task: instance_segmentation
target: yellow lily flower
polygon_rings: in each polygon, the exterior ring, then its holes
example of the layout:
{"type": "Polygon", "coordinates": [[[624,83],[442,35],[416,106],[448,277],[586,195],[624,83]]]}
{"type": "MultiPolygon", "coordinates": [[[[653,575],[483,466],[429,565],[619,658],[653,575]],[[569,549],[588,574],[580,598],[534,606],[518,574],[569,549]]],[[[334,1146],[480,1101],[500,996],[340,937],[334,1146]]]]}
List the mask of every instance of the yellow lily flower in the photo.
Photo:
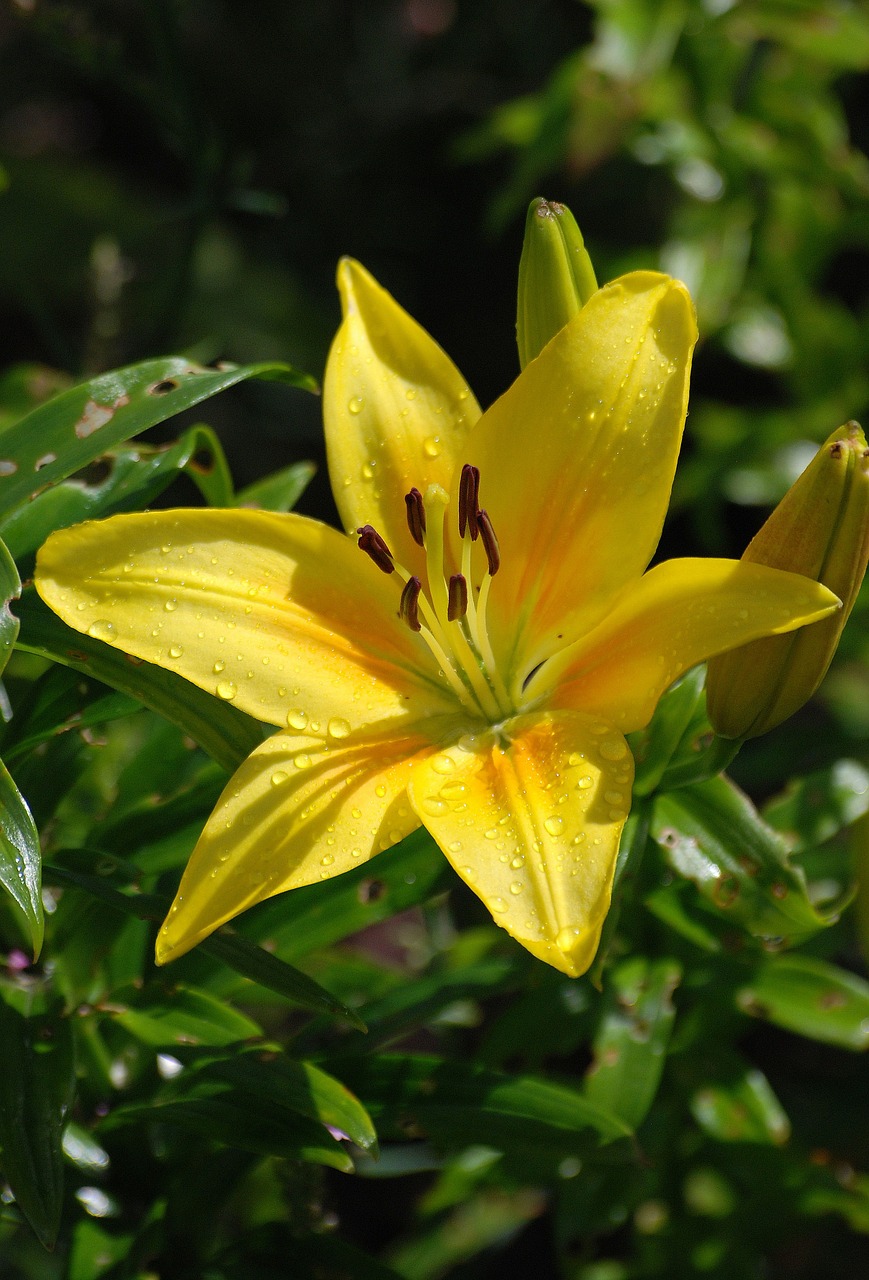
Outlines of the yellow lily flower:
{"type": "Polygon", "coordinates": [[[345,316],[330,353],[323,393],[330,476],[347,536],[308,517],[251,510],[183,510],[119,516],[55,533],[38,557],[37,589],[66,622],[132,654],[176,672],[279,730],[258,747],[230,780],[196,847],[156,947],[161,963],[187,950],[226,920],[271,895],[348,871],[423,825],[496,920],[533,954],[570,975],[583,973],[593,958],[609,899],[620,834],[630,807],[633,761],[623,734],[646,725],[661,694],[681,672],[711,654],[824,617],[839,604],[827,589],[798,575],[751,563],[690,559],[664,562],[645,574],[665,516],[685,415],[695,324],[691,301],[679,282],[651,272],[632,273],[599,290],[483,416],[461,375],[438,346],[362,268],[345,260],[338,271],[345,316]]]}

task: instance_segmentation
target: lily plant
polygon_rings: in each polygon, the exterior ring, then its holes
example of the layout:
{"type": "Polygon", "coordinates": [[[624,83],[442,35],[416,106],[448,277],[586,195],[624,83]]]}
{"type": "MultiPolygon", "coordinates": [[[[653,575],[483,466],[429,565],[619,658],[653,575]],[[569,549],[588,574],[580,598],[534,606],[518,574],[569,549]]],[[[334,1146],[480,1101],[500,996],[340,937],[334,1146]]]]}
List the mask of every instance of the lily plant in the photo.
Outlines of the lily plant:
{"type": "Polygon", "coordinates": [[[839,607],[836,595],[805,577],[756,563],[714,559],[673,559],[648,570],[666,514],[686,412],[696,318],[685,287],[660,273],[635,272],[597,290],[485,414],[442,349],[356,261],[344,260],[337,273],[344,316],[329,357],[323,391],[331,485],[346,533],[304,516],[256,510],[177,510],[119,516],[54,533],[39,556],[36,584],[43,598],[67,623],[132,655],[171,670],[276,729],[232,776],[196,846],[156,946],[159,962],[181,954],[227,920],[264,898],[347,871],[393,846],[422,824],[499,925],[536,956],[572,976],[582,973],[593,959],[608,906],[620,837],[631,803],[633,760],[624,735],[647,724],[663,691],[685,670],[714,654],[821,619],[839,607]]]}

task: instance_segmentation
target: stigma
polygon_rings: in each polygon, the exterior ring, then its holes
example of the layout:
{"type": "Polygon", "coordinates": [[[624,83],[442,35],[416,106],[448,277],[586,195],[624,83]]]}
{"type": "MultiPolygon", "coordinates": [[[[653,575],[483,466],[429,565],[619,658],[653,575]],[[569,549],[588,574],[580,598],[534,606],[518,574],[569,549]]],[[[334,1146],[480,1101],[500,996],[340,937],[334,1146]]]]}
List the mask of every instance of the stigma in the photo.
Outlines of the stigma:
{"type": "Polygon", "coordinates": [[[487,607],[491,583],[501,564],[499,543],[489,515],[479,504],[480,471],[468,463],[462,469],[459,485],[457,519],[459,539],[458,558],[450,548],[444,533],[451,499],[441,485],[430,484],[424,493],[414,487],[405,495],[406,519],[412,541],[424,551],[424,573],[413,573],[396,561],[390,548],[374,527],[366,524],[357,529],[357,544],[383,573],[396,574],[403,584],[398,605],[398,616],[426,645],[438,664],[438,671],[465,708],[493,725],[515,711],[496,665],[487,627],[487,607]]]}

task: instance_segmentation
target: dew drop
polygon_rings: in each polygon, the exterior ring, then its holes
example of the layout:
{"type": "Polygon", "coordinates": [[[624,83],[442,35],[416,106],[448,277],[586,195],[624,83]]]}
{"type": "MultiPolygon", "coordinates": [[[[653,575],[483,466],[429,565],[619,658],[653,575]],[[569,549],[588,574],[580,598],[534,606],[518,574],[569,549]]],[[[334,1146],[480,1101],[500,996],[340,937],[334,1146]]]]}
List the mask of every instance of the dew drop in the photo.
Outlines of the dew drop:
{"type": "Polygon", "coordinates": [[[417,390],[411,387],[407,389],[405,394],[407,400],[412,401],[417,398],[417,390]]]}
{"type": "Polygon", "coordinates": [[[169,599],[164,602],[164,610],[168,612],[173,612],[177,609],[178,605],[177,601],[174,599],[169,599]]]}
{"type": "Polygon", "coordinates": [[[448,806],[445,801],[436,796],[428,796],[423,801],[423,807],[428,814],[432,816],[440,816],[448,811],[448,806]]]}
{"type": "Polygon", "coordinates": [[[502,914],[508,910],[508,904],[502,897],[494,897],[489,902],[489,906],[492,912],[502,914]]]}
{"type": "Polygon", "coordinates": [[[463,866],[459,871],[467,883],[474,884],[477,878],[475,870],[469,866],[463,866]]]}
{"type": "Polygon", "coordinates": [[[577,928],[564,928],[558,932],[556,939],[556,946],[564,953],[571,951],[580,935],[580,930],[577,928]]]}
{"type": "Polygon", "coordinates": [[[587,790],[593,786],[593,779],[590,775],[585,775],[580,777],[576,784],[576,788],[580,790],[587,790]]]}
{"type": "Polygon", "coordinates": [[[305,769],[311,766],[312,762],[311,757],[308,753],[300,752],[294,758],[294,764],[297,769],[305,769]]]}
{"type": "Polygon", "coordinates": [[[446,800],[454,800],[463,799],[466,789],[464,782],[454,781],[445,783],[441,788],[440,793],[441,797],[446,800]]]}
{"type": "Polygon", "coordinates": [[[336,739],[343,739],[348,737],[351,731],[350,723],[345,719],[338,717],[332,719],[328,722],[327,731],[329,736],[336,739]]]}
{"type": "Polygon", "coordinates": [[[457,840],[450,843],[448,847],[450,852],[455,853],[459,853],[462,849],[462,842],[457,840]]]}
{"type": "Polygon", "coordinates": [[[307,714],[303,710],[296,708],[288,710],[287,717],[287,723],[289,727],[301,731],[306,727],[308,719],[307,714]]]}
{"type": "Polygon", "coordinates": [[[217,684],[216,692],[218,697],[224,700],[231,701],[237,695],[237,688],[234,682],[230,681],[223,681],[217,684]]]}
{"type": "Polygon", "coordinates": [[[545,819],[543,826],[548,834],[554,837],[559,835],[563,832],[565,824],[564,819],[559,816],[554,815],[545,819]]]}
{"type": "Polygon", "coordinates": [[[441,445],[439,437],[432,436],[425,439],[423,443],[423,451],[426,456],[433,459],[439,456],[441,452],[441,445]]]}
{"type": "Polygon", "coordinates": [[[115,633],[115,629],[114,625],[111,621],[103,620],[96,620],[87,628],[87,633],[90,637],[105,640],[110,639],[115,633]]]}
{"type": "Polygon", "coordinates": [[[581,763],[584,757],[583,757],[582,753],[576,752],[572,752],[568,758],[568,765],[571,767],[576,767],[581,763]]]}
{"type": "Polygon", "coordinates": [[[610,761],[617,761],[623,758],[626,754],[628,750],[627,744],[621,738],[611,738],[603,741],[600,745],[600,753],[603,758],[610,761]]]}
{"type": "Polygon", "coordinates": [[[348,403],[348,409],[351,414],[355,416],[361,412],[364,406],[364,401],[358,397],[352,397],[348,403]]]}
{"type": "Polygon", "coordinates": [[[374,463],[368,462],[361,467],[361,472],[363,479],[369,480],[373,478],[374,474],[374,463]]]}
{"type": "Polygon", "coordinates": [[[615,790],[611,790],[604,793],[604,798],[606,802],[612,805],[619,805],[624,803],[624,798],[623,793],[615,790]]]}
{"type": "Polygon", "coordinates": [[[378,784],[375,788],[375,794],[380,798],[386,797],[387,792],[387,787],[383,784],[378,784]]]}
{"type": "Polygon", "coordinates": [[[515,896],[522,893],[524,886],[520,881],[514,880],[509,887],[510,894],[515,896]]]}
{"type": "Polygon", "coordinates": [[[279,770],[272,774],[270,781],[273,786],[278,786],[287,780],[289,775],[284,771],[279,770]]]}
{"type": "Polygon", "coordinates": [[[519,869],[524,865],[525,859],[523,854],[517,854],[512,860],[510,864],[513,869],[519,869]]]}
{"type": "Polygon", "coordinates": [[[320,862],[320,866],[326,867],[330,866],[335,862],[334,855],[326,853],[321,859],[320,862]]]}
{"type": "Polygon", "coordinates": [[[179,645],[173,645],[168,649],[169,656],[174,659],[180,658],[183,654],[183,648],[179,645]]]}
{"type": "Polygon", "coordinates": [[[433,770],[442,775],[450,774],[455,768],[455,763],[451,757],[447,755],[439,755],[433,760],[432,765],[433,770]]]}
{"type": "Polygon", "coordinates": [[[222,673],[225,669],[226,665],[224,661],[218,660],[213,665],[213,670],[214,674],[218,674],[222,673]]]}
{"type": "Polygon", "coordinates": [[[351,857],[355,858],[359,858],[363,855],[361,849],[357,848],[352,848],[350,852],[351,853],[351,857]]]}

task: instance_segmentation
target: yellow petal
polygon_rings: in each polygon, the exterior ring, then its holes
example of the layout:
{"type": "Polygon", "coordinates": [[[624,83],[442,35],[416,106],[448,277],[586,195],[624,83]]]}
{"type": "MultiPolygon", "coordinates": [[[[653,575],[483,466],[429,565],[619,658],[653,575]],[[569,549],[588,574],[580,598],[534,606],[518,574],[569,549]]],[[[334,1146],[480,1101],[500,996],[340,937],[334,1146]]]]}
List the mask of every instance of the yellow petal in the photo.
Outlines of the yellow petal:
{"type": "Polygon", "coordinates": [[[604,717],[626,734],[647,724],[662,693],[682,672],[706,658],[764,635],[781,634],[831,614],[840,604],[829,590],[802,576],[744,562],[715,559],[678,559],[659,564],[632,587],[600,626],[542,669],[526,689],[529,699],[558,684],[551,696],[553,705],[574,708],[604,717]]]}
{"type": "Polygon", "coordinates": [[[401,722],[410,714],[439,713],[453,705],[424,644],[396,616],[401,586],[395,575],[385,576],[346,536],[303,516],[248,510],[181,510],[120,516],[56,532],[41,549],[35,582],[42,597],[68,624],[144,660],[172,670],[258,719],[283,727],[334,726],[342,734],[380,722],[401,722]]]}
{"type": "Polygon", "coordinates": [[[625,740],[608,726],[582,714],[565,712],[522,716],[506,723],[501,733],[486,733],[435,753],[415,765],[408,788],[413,807],[460,876],[485,903],[495,920],[536,956],[573,977],[585,971],[593,958],[608,905],[620,835],[630,807],[634,764],[625,740]]]}
{"type": "Polygon", "coordinates": [[[414,486],[424,491],[427,484],[438,483],[449,489],[457,454],[481,411],[458,370],[431,337],[391,297],[358,262],[345,258],[339,266],[338,279],[344,317],[329,354],[324,383],[324,416],[328,460],[333,492],[342,519],[348,531],[371,522],[398,556],[408,543],[404,496],[414,486]]]}
{"type": "Polygon", "coordinates": [[[667,506],[686,413],[689,369],[696,328],[691,300],[681,283],[653,272],[638,272],[621,278],[595,293],[579,313],[525,369],[511,388],[485,413],[467,445],[467,460],[481,468],[480,503],[490,514],[501,546],[501,568],[493,584],[489,602],[496,652],[519,681],[559,645],[557,636],[581,634],[599,620],[623,585],[642,574],[656,547],[667,506]],[[512,655],[518,643],[525,671],[517,671],[512,655]]]}
{"type": "Polygon", "coordinates": [[[418,732],[401,739],[369,740],[351,746],[283,731],[267,739],[241,766],[226,787],[195,848],[157,942],[157,960],[161,964],[185,952],[220,925],[256,903],[281,892],[342,874],[396,843],[420,825],[406,795],[406,784],[416,754],[431,749],[426,736],[418,732]]]}

